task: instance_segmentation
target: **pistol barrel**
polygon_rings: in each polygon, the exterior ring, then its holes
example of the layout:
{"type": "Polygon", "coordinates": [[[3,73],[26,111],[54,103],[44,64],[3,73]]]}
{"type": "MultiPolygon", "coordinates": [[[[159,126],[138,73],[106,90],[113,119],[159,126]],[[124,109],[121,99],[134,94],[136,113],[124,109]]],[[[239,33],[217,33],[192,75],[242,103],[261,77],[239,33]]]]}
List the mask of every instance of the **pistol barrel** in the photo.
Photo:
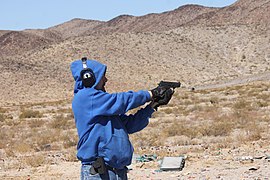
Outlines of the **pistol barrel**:
{"type": "Polygon", "coordinates": [[[181,84],[180,82],[175,82],[165,81],[161,81],[159,84],[159,86],[164,86],[172,88],[178,88],[182,85],[181,84]]]}

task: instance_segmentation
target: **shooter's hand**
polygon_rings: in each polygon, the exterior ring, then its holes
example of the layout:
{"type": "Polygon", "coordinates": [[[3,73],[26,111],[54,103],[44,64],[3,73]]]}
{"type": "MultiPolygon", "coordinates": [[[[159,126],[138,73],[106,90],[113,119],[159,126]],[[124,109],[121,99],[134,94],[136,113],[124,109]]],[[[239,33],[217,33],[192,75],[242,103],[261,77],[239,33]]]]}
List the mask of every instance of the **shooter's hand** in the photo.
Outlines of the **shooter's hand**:
{"type": "Polygon", "coordinates": [[[150,90],[152,94],[152,97],[153,101],[156,101],[164,97],[165,93],[167,89],[167,88],[163,86],[159,86],[155,88],[151,90],[150,90]]]}
{"type": "Polygon", "coordinates": [[[156,111],[158,107],[162,105],[167,105],[171,99],[174,92],[173,89],[170,88],[170,89],[165,90],[164,94],[161,98],[157,99],[155,99],[151,102],[150,106],[151,104],[151,107],[155,109],[156,111]]]}

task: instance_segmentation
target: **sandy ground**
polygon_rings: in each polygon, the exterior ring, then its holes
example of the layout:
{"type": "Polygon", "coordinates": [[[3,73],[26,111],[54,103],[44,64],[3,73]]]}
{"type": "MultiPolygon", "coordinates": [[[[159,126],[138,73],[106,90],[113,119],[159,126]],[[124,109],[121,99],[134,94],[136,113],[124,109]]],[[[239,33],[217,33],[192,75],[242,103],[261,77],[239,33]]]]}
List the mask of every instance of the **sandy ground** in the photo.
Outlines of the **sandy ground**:
{"type": "MultiPolygon", "coordinates": [[[[150,179],[266,179],[270,179],[270,157],[266,154],[270,154],[269,149],[262,149],[250,150],[239,148],[233,149],[223,149],[219,151],[210,152],[209,150],[202,153],[192,153],[187,156],[185,166],[182,171],[160,171],[158,161],[142,162],[137,162],[132,164],[128,174],[129,179],[139,180],[150,179]]],[[[80,162],[60,162],[56,164],[50,164],[35,168],[6,169],[5,165],[2,161],[0,173],[0,179],[67,179],[80,179],[80,162]]]]}

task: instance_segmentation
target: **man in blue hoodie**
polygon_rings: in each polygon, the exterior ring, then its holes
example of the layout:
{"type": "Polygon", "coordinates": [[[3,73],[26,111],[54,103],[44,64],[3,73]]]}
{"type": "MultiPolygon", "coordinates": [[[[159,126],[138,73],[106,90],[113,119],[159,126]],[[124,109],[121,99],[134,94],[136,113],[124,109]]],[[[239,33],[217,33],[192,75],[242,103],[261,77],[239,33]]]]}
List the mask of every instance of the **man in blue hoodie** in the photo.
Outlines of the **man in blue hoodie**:
{"type": "Polygon", "coordinates": [[[107,81],[106,74],[106,66],[97,61],[84,58],[81,60],[77,60],[71,63],[71,70],[75,81],[74,90],[74,97],[72,103],[72,108],[78,133],[79,139],[77,147],[77,157],[82,162],[81,173],[81,179],[127,179],[127,170],[126,166],[131,164],[133,149],[128,135],[139,131],[146,127],[155,108],[161,105],[167,104],[171,98],[173,93],[173,89],[167,89],[162,87],[158,87],[150,91],[141,90],[137,92],[130,91],[110,94],[106,92],[105,87],[107,81]],[[154,108],[152,102],[132,115],[126,115],[125,113],[132,109],[143,105],[148,102],[155,100],[154,108]]]}

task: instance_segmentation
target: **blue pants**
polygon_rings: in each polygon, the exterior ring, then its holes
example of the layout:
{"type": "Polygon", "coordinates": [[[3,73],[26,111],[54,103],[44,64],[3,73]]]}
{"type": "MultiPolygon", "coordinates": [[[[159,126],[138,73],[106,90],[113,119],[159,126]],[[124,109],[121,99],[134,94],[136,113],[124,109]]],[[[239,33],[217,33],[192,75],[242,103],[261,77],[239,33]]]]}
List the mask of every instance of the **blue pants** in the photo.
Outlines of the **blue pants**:
{"type": "Polygon", "coordinates": [[[81,168],[81,180],[127,180],[127,168],[114,170],[107,170],[107,172],[106,173],[101,175],[97,173],[98,174],[92,175],[91,176],[90,171],[91,165],[82,165],[81,168]]]}

